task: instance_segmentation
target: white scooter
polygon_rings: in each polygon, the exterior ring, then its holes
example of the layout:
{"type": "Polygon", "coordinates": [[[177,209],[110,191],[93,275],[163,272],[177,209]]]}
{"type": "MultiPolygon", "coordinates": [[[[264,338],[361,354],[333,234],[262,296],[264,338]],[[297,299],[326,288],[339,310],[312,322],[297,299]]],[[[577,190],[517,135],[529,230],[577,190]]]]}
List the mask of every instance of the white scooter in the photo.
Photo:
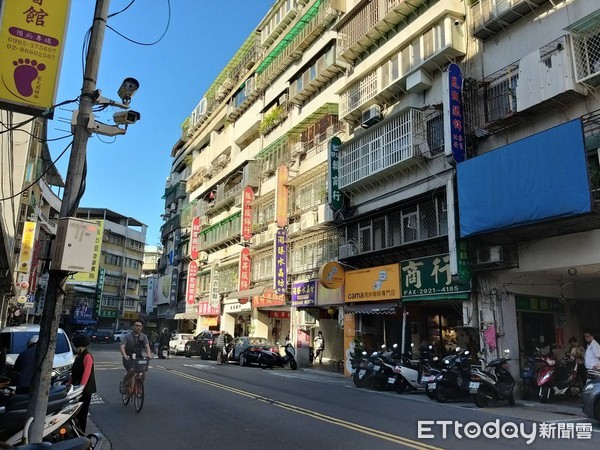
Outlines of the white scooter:
{"type": "MultiPolygon", "coordinates": [[[[54,441],[67,439],[83,435],[75,420],[75,416],[82,404],[79,400],[82,394],[84,386],[69,386],[57,391],[50,391],[46,417],[44,422],[43,439],[54,441]]],[[[0,441],[14,446],[27,443],[27,437],[26,426],[28,422],[27,409],[29,400],[27,396],[16,395],[4,406],[0,407],[0,441]]]]}
{"type": "MultiPolygon", "coordinates": [[[[430,377],[439,374],[440,370],[434,368],[430,365],[433,361],[437,361],[437,357],[429,355],[421,355],[416,359],[412,359],[407,355],[403,355],[401,360],[394,369],[394,373],[398,374],[402,377],[402,381],[395,391],[400,392],[408,390],[420,392],[426,392],[430,377]]],[[[411,348],[414,348],[414,344],[411,344],[411,348]]],[[[432,345],[428,348],[432,351],[432,345]]]]}

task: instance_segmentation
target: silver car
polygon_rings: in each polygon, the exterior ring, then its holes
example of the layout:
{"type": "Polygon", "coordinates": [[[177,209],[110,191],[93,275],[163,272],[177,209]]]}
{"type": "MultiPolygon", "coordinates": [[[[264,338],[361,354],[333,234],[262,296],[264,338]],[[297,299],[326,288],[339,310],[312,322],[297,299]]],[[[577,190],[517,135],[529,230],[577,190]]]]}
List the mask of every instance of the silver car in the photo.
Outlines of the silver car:
{"type": "Polygon", "coordinates": [[[583,391],[582,396],[583,403],[582,408],[585,414],[597,420],[600,420],[600,372],[588,370],[588,376],[592,375],[596,375],[594,378],[588,379],[583,391]]]}

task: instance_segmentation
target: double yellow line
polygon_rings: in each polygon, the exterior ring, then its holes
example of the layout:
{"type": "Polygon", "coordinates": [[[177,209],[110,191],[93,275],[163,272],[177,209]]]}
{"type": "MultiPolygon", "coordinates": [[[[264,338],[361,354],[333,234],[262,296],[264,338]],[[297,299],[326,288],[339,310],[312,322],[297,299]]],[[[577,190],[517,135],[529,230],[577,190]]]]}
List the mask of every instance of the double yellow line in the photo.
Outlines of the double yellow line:
{"type": "Polygon", "coordinates": [[[178,371],[155,366],[155,369],[159,369],[167,371],[177,376],[207,385],[262,402],[319,420],[380,439],[402,445],[406,447],[422,450],[442,450],[441,448],[420,443],[420,442],[412,440],[371,428],[355,423],[346,421],[303,408],[287,403],[245,391],[219,383],[178,371]]]}

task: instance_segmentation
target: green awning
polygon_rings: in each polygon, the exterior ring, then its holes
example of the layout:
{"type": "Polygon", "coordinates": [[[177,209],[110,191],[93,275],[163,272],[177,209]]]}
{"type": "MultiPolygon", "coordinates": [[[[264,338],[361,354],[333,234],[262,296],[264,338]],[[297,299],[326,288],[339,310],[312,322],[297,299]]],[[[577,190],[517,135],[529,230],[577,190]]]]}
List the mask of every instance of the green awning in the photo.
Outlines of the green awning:
{"type": "Polygon", "coordinates": [[[207,228],[202,231],[201,231],[200,235],[205,235],[214,230],[222,226],[227,224],[232,221],[240,217],[241,217],[241,212],[238,212],[222,220],[215,224],[214,224],[207,228]]]}
{"type": "Polygon", "coordinates": [[[441,294],[437,294],[417,296],[406,296],[402,298],[402,302],[432,301],[465,301],[469,299],[470,293],[466,292],[466,293],[441,294]]]}

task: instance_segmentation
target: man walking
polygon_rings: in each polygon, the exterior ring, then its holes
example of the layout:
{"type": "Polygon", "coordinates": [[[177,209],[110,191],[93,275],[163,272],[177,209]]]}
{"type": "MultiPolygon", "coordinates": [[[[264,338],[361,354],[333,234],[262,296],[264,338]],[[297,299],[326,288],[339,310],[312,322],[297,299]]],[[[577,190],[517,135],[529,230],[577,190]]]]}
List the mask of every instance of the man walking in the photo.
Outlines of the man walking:
{"type": "Polygon", "coordinates": [[[323,354],[325,346],[324,338],[322,332],[323,331],[318,331],[318,333],[314,340],[314,346],[315,352],[314,357],[315,363],[317,359],[319,359],[319,363],[322,363],[323,354]]]}
{"type": "Polygon", "coordinates": [[[220,334],[219,335],[216,340],[215,344],[217,348],[217,365],[221,365],[222,363],[222,357],[224,352],[225,344],[225,330],[221,330],[220,334]]]}
{"type": "Polygon", "coordinates": [[[587,370],[600,370],[600,345],[594,338],[593,332],[589,331],[584,334],[584,337],[587,343],[587,347],[585,353],[585,366],[587,370]]]}
{"type": "Polygon", "coordinates": [[[157,356],[161,359],[165,359],[164,352],[165,348],[167,351],[167,355],[169,354],[169,350],[170,334],[168,328],[164,327],[162,331],[161,335],[160,335],[158,344],[159,346],[159,356],[157,356]]]}

